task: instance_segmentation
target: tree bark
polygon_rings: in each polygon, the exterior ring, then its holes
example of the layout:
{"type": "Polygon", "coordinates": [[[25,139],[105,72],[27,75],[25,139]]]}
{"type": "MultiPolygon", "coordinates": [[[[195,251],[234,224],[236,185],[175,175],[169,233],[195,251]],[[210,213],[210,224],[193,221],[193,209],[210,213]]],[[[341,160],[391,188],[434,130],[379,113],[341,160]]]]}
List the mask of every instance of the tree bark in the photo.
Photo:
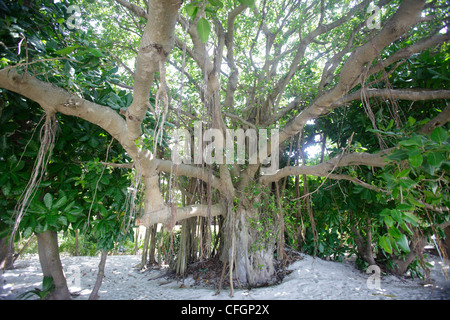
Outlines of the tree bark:
{"type": "Polygon", "coordinates": [[[450,226],[447,226],[444,230],[445,235],[445,239],[441,242],[443,242],[443,246],[446,252],[447,260],[450,256],[450,226]]]}
{"type": "Polygon", "coordinates": [[[372,239],[371,224],[370,219],[371,218],[367,217],[366,222],[367,222],[366,231],[366,238],[362,237],[360,230],[353,225],[352,226],[352,230],[356,236],[355,240],[357,248],[357,251],[361,258],[363,258],[370,265],[377,265],[373,254],[372,247],[372,239]]]}
{"type": "MultiPolygon", "coordinates": [[[[252,222],[257,224],[258,214],[253,210],[247,210],[243,208],[239,208],[234,212],[230,212],[227,217],[227,221],[228,235],[229,241],[226,241],[226,249],[224,252],[226,255],[226,261],[235,266],[235,272],[238,282],[250,288],[274,284],[276,281],[275,273],[274,256],[277,237],[274,236],[269,239],[264,239],[264,229],[262,233],[252,226],[252,222]]],[[[276,225],[272,227],[276,230],[276,225]]]]}
{"type": "Polygon", "coordinates": [[[153,225],[151,228],[150,251],[149,249],[149,252],[148,265],[151,265],[156,264],[156,260],[155,256],[156,250],[156,239],[157,229],[157,225],[153,225]]]}
{"type": "Polygon", "coordinates": [[[416,233],[413,241],[411,244],[411,250],[409,254],[407,254],[405,258],[394,258],[393,261],[395,263],[394,267],[390,270],[393,274],[401,276],[405,274],[408,269],[409,265],[419,256],[423,253],[424,248],[426,244],[425,237],[416,233]]]}
{"type": "Polygon", "coordinates": [[[78,256],[79,254],[79,230],[77,230],[79,229],[75,230],[75,249],[74,256],[78,256]]]}
{"type": "Polygon", "coordinates": [[[136,231],[134,235],[135,239],[135,245],[133,251],[133,255],[136,255],[138,251],[139,245],[139,228],[136,228],[136,231]]]}
{"type": "Polygon", "coordinates": [[[48,230],[42,233],[36,233],[38,244],[38,250],[42,271],[44,277],[52,277],[55,289],[46,296],[45,300],[70,300],[71,297],[64,274],[59,254],[58,240],[56,231],[48,230]]]}
{"type": "Polygon", "coordinates": [[[147,226],[146,228],[143,246],[143,252],[142,252],[140,268],[144,268],[147,264],[147,257],[148,249],[151,233],[152,226],[147,226]]]}
{"type": "Polygon", "coordinates": [[[12,268],[15,259],[14,258],[14,246],[12,242],[11,244],[9,237],[5,237],[0,239],[0,270],[6,269],[7,270],[12,268]]]}
{"type": "Polygon", "coordinates": [[[92,291],[89,297],[89,300],[97,300],[100,298],[99,297],[98,293],[101,286],[104,275],[104,273],[106,262],[108,251],[102,249],[101,253],[101,257],[99,265],[99,270],[97,276],[96,282],[92,291]]]}

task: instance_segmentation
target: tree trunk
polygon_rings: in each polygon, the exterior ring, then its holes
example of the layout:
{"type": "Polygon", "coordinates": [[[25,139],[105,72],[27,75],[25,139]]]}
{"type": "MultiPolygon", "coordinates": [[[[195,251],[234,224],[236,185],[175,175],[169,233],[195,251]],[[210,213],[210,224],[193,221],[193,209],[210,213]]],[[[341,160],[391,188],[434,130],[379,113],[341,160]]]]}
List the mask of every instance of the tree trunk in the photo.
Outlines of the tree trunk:
{"type": "Polygon", "coordinates": [[[147,264],[147,257],[149,241],[151,234],[151,230],[152,226],[148,226],[150,227],[146,227],[145,235],[144,239],[142,256],[141,257],[141,261],[140,268],[144,268],[147,264]]]}
{"type": "Polygon", "coordinates": [[[139,245],[139,228],[136,228],[135,237],[135,245],[133,251],[133,255],[136,255],[138,251],[139,245]]]}
{"type": "Polygon", "coordinates": [[[258,287],[275,283],[276,279],[275,275],[274,256],[275,249],[278,236],[272,233],[278,232],[275,221],[270,231],[267,227],[261,224],[261,220],[256,211],[242,208],[238,208],[236,212],[232,211],[228,213],[226,226],[229,230],[226,245],[227,250],[223,251],[226,261],[234,263],[236,277],[240,284],[250,287],[258,287]],[[258,227],[262,225],[263,229],[258,227]]]}
{"type": "Polygon", "coordinates": [[[377,264],[373,255],[372,246],[372,238],[370,228],[370,224],[367,228],[367,235],[365,240],[363,236],[362,236],[359,230],[357,230],[353,225],[352,229],[356,236],[355,240],[357,248],[357,251],[360,257],[366,261],[370,265],[377,265],[377,264]]]}
{"type": "Polygon", "coordinates": [[[12,241],[11,243],[9,237],[5,237],[0,239],[0,268],[1,270],[6,269],[12,269],[15,258],[14,260],[14,247],[12,241]]]}
{"type": "Polygon", "coordinates": [[[75,249],[74,256],[78,256],[79,254],[79,231],[77,228],[75,231],[75,249]]]}
{"type": "MultiPolygon", "coordinates": [[[[189,249],[190,249],[189,241],[189,235],[190,231],[188,230],[189,222],[190,219],[186,219],[182,221],[182,225],[180,239],[180,247],[177,256],[175,271],[177,275],[184,276],[185,270],[187,266],[188,261],[188,257],[187,257],[189,249]]],[[[195,217],[191,219],[196,219],[195,217]]]]}
{"type": "Polygon", "coordinates": [[[104,275],[104,273],[106,262],[108,251],[102,249],[101,254],[101,259],[99,265],[99,269],[95,285],[89,297],[89,300],[97,300],[99,299],[98,292],[101,286],[104,275]]]}
{"type": "Polygon", "coordinates": [[[156,250],[156,238],[157,230],[157,226],[156,224],[151,227],[151,233],[150,248],[149,253],[148,264],[151,265],[156,264],[156,260],[155,256],[156,250]]]}
{"type": "Polygon", "coordinates": [[[36,233],[38,244],[38,250],[42,271],[44,277],[52,277],[55,288],[53,291],[46,296],[46,300],[67,300],[71,299],[66,280],[64,275],[59,253],[58,240],[56,231],[50,231],[48,230],[42,233],[36,233]]]}
{"type": "Polygon", "coordinates": [[[445,239],[443,241],[442,239],[442,244],[444,251],[445,249],[445,254],[447,259],[450,258],[450,226],[448,226],[444,228],[445,239]]]}
{"type": "Polygon", "coordinates": [[[424,236],[419,234],[415,232],[413,241],[410,246],[411,250],[409,254],[408,253],[404,259],[398,259],[394,258],[393,260],[395,264],[393,269],[389,270],[394,274],[400,276],[405,274],[409,266],[418,256],[422,255],[426,242],[424,236]]]}

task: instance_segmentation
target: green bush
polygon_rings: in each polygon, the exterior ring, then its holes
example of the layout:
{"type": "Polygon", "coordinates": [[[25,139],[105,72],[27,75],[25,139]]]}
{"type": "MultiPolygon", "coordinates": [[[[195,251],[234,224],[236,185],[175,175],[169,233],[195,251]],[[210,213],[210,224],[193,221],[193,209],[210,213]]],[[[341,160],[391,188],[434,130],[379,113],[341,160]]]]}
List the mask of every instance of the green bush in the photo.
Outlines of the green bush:
{"type": "MultiPolygon", "coordinates": [[[[78,238],[78,256],[95,256],[99,251],[97,248],[96,240],[90,236],[86,235],[80,234],[78,238]]],[[[59,245],[60,253],[66,253],[70,255],[75,255],[76,251],[76,247],[75,238],[70,233],[65,235],[60,235],[59,245]]]]}

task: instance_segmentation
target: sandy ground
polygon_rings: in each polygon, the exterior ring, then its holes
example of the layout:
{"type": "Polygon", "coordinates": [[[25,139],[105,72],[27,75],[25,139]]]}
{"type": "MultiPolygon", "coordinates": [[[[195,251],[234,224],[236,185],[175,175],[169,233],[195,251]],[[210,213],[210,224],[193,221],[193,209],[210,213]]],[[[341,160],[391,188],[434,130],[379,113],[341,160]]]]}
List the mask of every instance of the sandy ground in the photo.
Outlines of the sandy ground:
{"type": "MultiPolygon", "coordinates": [[[[202,279],[199,284],[191,277],[182,281],[165,277],[166,270],[160,269],[141,271],[136,268],[140,261],[140,256],[136,255],[108,256],[106,264],[105,275],[99,294],[102,300],[312,300],[450,300],[450,281],[442,271],[442,262],[439,257],[429,256],[428,261],[435,266],[431,271],[431,284],[426,284],[419,279],[381,275],[379,278],[376,270],[371,274],[358,271],[352,262],[348,261],[343,263],[327,261],[301,254],[302,259],[289,266],[291,273],[285,277],[281,284],[268,287],[246,290],[235,288],[233,297],[229,298],[230,288],[224,288],[216,296],[216,290],[206,283],[207,279],[202,279]]],[[[37,255],[30,255],[15,262],[15,269],[6,271],[1,275],[0,300],[14,300],[21,293],[41,287],[42,273],[37,255]]],[[[66,256],[61,258],[71,293],[76,293],[75,300],[87,300],[97,277],[99,257],[74,257],[66,256]]]]}

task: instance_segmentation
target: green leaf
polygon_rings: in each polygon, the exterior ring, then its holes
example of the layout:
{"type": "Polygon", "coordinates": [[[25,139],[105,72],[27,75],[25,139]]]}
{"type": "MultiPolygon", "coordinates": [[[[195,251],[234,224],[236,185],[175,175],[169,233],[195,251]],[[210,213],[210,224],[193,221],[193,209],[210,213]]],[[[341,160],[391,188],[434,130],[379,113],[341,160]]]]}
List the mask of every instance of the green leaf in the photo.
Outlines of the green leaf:
{"type": "Polygon", "coordinates": [[[401,228],[408,233],[408,234],[413,235],[413,233],[410,229],[406,224],[405,222],[402,222],[400,225],[401,228]]]}
{"type": "Polygon", "coordinates": [[[409,204],[403,203],[399,204],[398,204],[396,208],[398,210],[407,210],[412,211],[416,208],[414,206],[409,204]]]}
{"type": "Polygon", "coordinates": [[[417,207],[419,207],[424,208],[425,206],[425,205],[416,200],[413,195],[409,195],[411,196],[408,196],[407,201],[411,203],[413,205],[417,207]]]}
{"type": "Polygon", "coordinates": [[[408,149],[407,153],[409,157],[409,158],[422,154],[422,149],[418,147],[410,149],[408,149]]]}
{"type": "Polygon", "coordinates": [[[86,141],[90,139],[92,137],[88,134],[84,135],[83,137],[79,138],[79,141],[86,141]]]}
{"type": "Polygon", "coordinates": [[[321,241],[318,246],[318,249],[320,253],[323,253],[324,251],[324,246],[321,241]]]}
{"type": "Polygon", "coordinates": [[[408,122],[410,126],[412,126],[416,123],[416,119],[414,119],[414,118],[410,116],[408,119],[408,122]]]}
{"type": "Polygon", "coordinates": [[[3,186],[2,184],[1,190],[2,188],[3,195],[7,197],[10,194],[12,186],[10,181],[7,181],[3,186]]]}
{"type": "Polygon", "coordinates": [[[36,226],[35,232],[38,233],[42,233],[48,230],[48,224],[45,220],[43,225],[42,223],[41,223],[36,226]]]}
{"type": "Polygon", "coordinates": [[[97,148],[99,144],[99,142],[95,137],[91,137],[89,140],[89,145],[93,148],[97,148]]]}
{"type": "Polygon", "coordinates": [[[59,216],[58,219],[57,219],[59,223],[65,226],[68,225],[68,220],[66,216],[59,216]]]}
{"type": "Polygon", "coordinates": [[[208,0],[209,3],[214,6],[219,6],[221,8],[223,7],[223,3],[219,0],[208,0]]]}
{"type": "Polygon", "coordinates": [[[9,180],[9,173],[5,172],[6,173],[2,173],[2,175],[0,177],[0,185],[4,186],[3,185],[9,180]]]}
{"type": "Polygon", "coordinates": [[[43,181],[39,184],[39,188],[43,188],[47,187],[53,183],[50,181],[43,181]]]}
{"type": "Polygon", "coordinates": [[[392,227],[393,227],[394,223],[394,221],[391,216],[386,215],[384,218],[384,221],[387,226],[392,227]]]}
{"type": "Polygon", "coordinates": [[[16,156],[17,155],[12,155],[8,157],[8,160],[10,169],[11,169],[17,164],[18,160],[16,156]]]}
{"type": "Polygon", "coordinates": [[[388,241],[389,241],[393,251],[400,251],[400,249],[398,247],[396,240],[392,235],[388,234],[388,241]]]}
{"type": "Polygon", "coordinates": [[[423,157],[420,153],[419,155],[413,156],[411,157],[410,155],[409,160],[412,167],[418,167],[422,165],[423,161],[423,157]]]}
{"type": "Polygon", "coordinates": [[[17,174],[11,172],[11,176],[10,174],[11,179],[15,184],[19,184],[19,176],[18,178],[17,174]]]}
{"type": "Polygon", "coordinates": [[[75,205],[75,201],[73,201],[69,203],[64,209],[65,212],[69,212],[74,205],[75,205]]]}
{"type": "Polygon", "coordinates": [[[406,253],[409,253],[410,251],[409,245],[408,244],[408,240],[405,234],[401,234],[400,238],[396,239],[396,242],[400,248],[400,249],[406,253]]]}
{"type": "Polygon", "coordinates": [[[104,57],[104,55],[99,49],[95,48],[89,48],[88,51],[96,57],[104,57]]]}
{"type": "Polygon", "coordinates": [[[248,5],[246,6],[252,7],[254,4],[254,0],[239,0],[240,3],[244,5],[248,5]]]}
{"type": "Polygon", "coordinates": [[[384,209],[380,212],[380,216],[384,216],[392,214],[391,213],[391,209],[386,208],[384,209]]]}
{"type": "Polygon", "coordinates": [[[394,119],[391,119],[388,125],[385,129],[384,131],[390,130],[393,126],[394,124],[394,119]]]}
{"type": "Polygon", "coordinates": [[[414,136],[407,140],[400,141],[399,144],[405,147],[420,146],[422,145],[422,141],[421,140],[418,136],[414,136]]]}
{"type": "Polygon", "coordinates": [[[386,236],[381,236],[379,240],[379,244],[386,253],[392,254],[392,247],[389,240],[388,240],[386,236]]]}
{"type": "Polygon", "coordinates": [[[46,193],[43,199],[43,201],[45,205],[48,210],[51,210],[53,202],[53,198],[51,194],[47,193],[46,193]]]}
{"type": "Polygon", "coordinates": [[[27,228],[26,228],[22,235],[23,238],[28,238],[32,235],[33,231],[34,230],[30,227],[29,227],[27,228]]]}
{"type": "Polygon", "coordinates": [[[57,200],[57,201],[53,206],[54,209],[58,209],[67,203],[68,199],[66,196],[62,196],[61,198],[57,200]]]}
{"type": "Polygon", "coordinates": [[[66,48],[55,51],[56,54],[61,55],[67,55],[71,53],[75,50],[81,46],[79,45],[74,45],[72,46],[66,47],[66,48]]]}
{"type": "Polygon", "coordinates": [[[436,171],[439,168],[437,168],[429,163],[427,157],[425,157],[423,163],[422,162],[422,167],[426,173],[431,174],[429,175],[434,175],[436,171]]]}
{"type": "Polygon", "coordinates": [[[193,4],[187,4],[185,7],[186,12],[192,20],[194,20],[197,14],[199,8],[193,4]]]}
{"type": "Polygon", "coordinates": [[[53,278],[50,276],[44,276],[43,281],[42,287],[42,291],[46,291],[48,292],[53,289],[53,278]]]}
{"type": "Polygon", "coordinates": [[[399,178],[403,178],[408,176],[411,171],[411,169],[404,169],[406,170],[402,170],[400,173],[399,172],[397,177],[399,178]]]}
{"type": "Polygon", "coordinates": [[[409,178],[403,178],[398,181],[400,185],[401,186],[407,190],[413,187],[416,183],[416,182],[409,178]]]}
{"type": "Polygon", "coordinates": [[[435,166],[440,166],[441,163],[445,160],[445,156],[440,152],[434,152],[427,155],[427,160],[430,165],[435,166]]]}
{"type": "Polygon", "coordinates": [[[40,202],[38,201],[32,201],[30,205],[30,209],[33,213],[44,214],[48,212],[47,208],[40,202]]]}
{"type": "Polygon", "coordinates": [[[386,157],[387,159],[395,161],[399,161],[404,160],[408,158],[408,155],[406,151],[401,149],[401,150],[394,151],[393,153],[386,157]]]}
{"type": "Polygon", "coordinates": [[[70,211],[68,211],[71,215],[76,216],[78,216],[82,214],[83,212],[83,208],[77,207],[72,208],[70,211]]]}
{"type": "Polygon", "coordinates": [[[413,214],[408,212],[402,212],[402,217],[405,221],[410,223],[414,226],[417,226],[419,218],[413,214]]]}
{"type": "Polygon", "coordinates": [[[206,43],[208,40],[210,32],[211,31],[209,22],[204,18],[200,18],[198,22],[197,23],[197,31],[201,41],[203,42],[201,43],[206,43]]]}
{"type": "Polygon", "coordinates": [[[386,172],[383,172],[381,175],[382,178],[388,183],[395,183],[395,177],[393,175],[386,172]]]}
{"type": "Polygon", "coordinates": [[[51,214],[46,216],[46,222],[47,222],[49,226],[57,227],[58,225],[58,216],[54,214],[51,214]]]}
{"type": "Polygon", "coordinates": [[[18,171],[22,170],[24,168],[25,164],[25,163],[26,162],[22,161],[16,165],[13,169],[13,171],[17,172],[18,171]]]}
{"type": "Polygon", "coordinates": [[[430,137],[432,140],[440,144],[441,144],[447,140],[448,134],[448,133],[444,128],[440,127],[436,127],[431,134],[430,137]]]}
{"type": "Polygon", "coordinates": [[[391,211],[391,215],[393,219],[399,223],[403,222],[402,221],[402,212],[398,210],[394,209],[392,210],[391,211]]]}
{"type": "Polygon", "coordinates": [[[103,175],[100,180],[101,183],[105,185],[108,185],[110,183],[111,177],[112,176],[104,175],[103,175]]]}
{"type": "Polygon", "coordinates": [[[73,223],[76,222],[77,218],[70,214],[66,213],[65,216],[69,222],[73,223]]]}
{"type": "Polygon", "coordinates": [[[395,239],[399,239],[402,235],[402,233],[398,230],[399,229],[395,227],[391,227],[390,229],[389,227],[388,233],[395,239]]]}

